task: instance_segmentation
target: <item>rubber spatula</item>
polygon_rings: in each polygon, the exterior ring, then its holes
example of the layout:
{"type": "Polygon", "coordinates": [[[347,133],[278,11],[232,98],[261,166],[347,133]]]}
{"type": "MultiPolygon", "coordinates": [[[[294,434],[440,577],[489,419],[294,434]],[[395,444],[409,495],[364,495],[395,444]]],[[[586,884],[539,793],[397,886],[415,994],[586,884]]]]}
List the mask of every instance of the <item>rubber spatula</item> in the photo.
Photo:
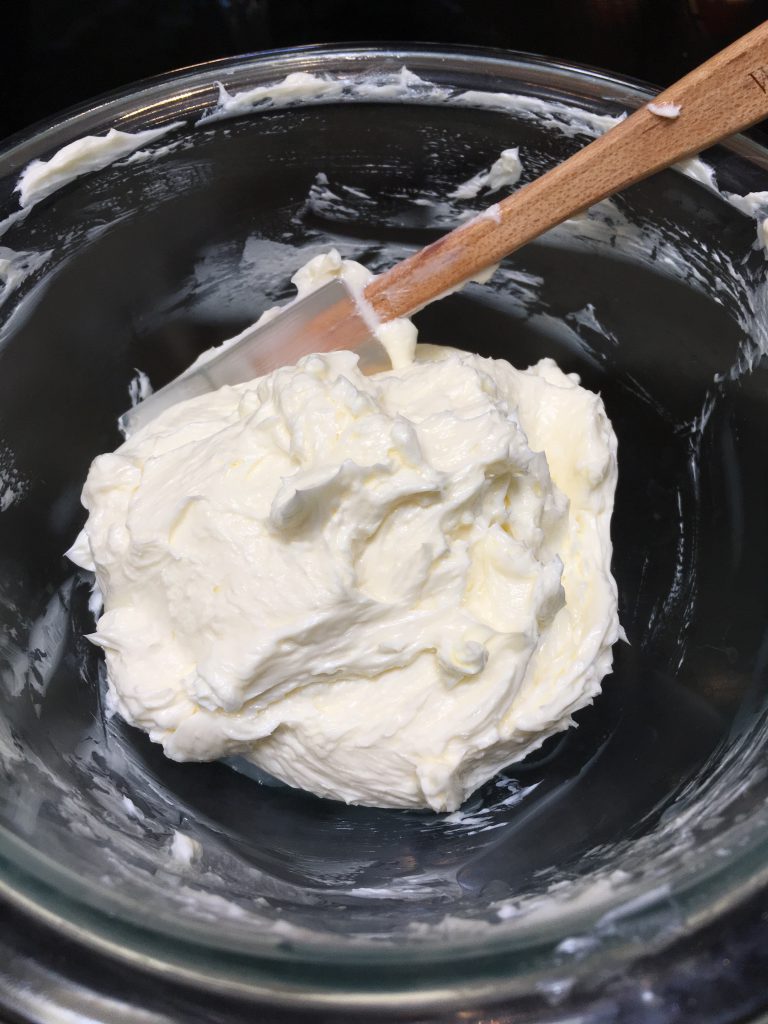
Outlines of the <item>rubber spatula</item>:
{"type": "Polygon", "coordinates": [[[361,368],[367,372],[387,366],[387,356],[371,334],[375,324],[410,315],[452,290],[541,234],[601,200],[768,116],[768,22],[763,23],[657,96],[652,104],[646,105],[555,168],[369,282],[361,296],[355,297],[340,280],[329,283],[306,297],[288,304],[279,315],[262,325],[254,326],[206,363],[187,372],[125,414],[121,425],[131,434],[169,406],[225,385],[247,381],[311,353],[350,348],[359,352],[361,368]]]}

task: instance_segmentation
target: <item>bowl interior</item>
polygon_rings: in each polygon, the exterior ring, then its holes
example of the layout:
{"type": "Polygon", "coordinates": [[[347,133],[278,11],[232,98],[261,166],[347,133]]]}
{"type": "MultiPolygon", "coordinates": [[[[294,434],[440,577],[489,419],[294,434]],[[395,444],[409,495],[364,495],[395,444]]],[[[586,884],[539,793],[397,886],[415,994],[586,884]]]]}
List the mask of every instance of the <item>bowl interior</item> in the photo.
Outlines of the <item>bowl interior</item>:
{"type": "MultiPolygon", "coordinates": [[[[344,954],[399,962],[464,955],[470,942],[528,942],[532,928],[559,941],[585,909],[568,895],[606,877],[618,885],[687,886],[679,871],[694,856],[714,783],[729,772],[747,773],[761,748],[760,714],[765,694],[767,378],[754,337],[754,223],[711,192],[676,171],[665,172],[506,259],[490,284],[469,286],[418,314],[420,340],[465,348],[525,366],[547,355],[602,395],[619,439],[620,477],[613,531],[621,620],[626,632],[599,700],[578,715],[578,725],[490,782],[453,816],[348,807],[250,777],[229,764],[173,764],[140,733],[102,715],[103,674],[100,656],[88,642],[90,581],[62,557],[84,519],[78,496],[92,457],[119,444],[116,424],[139,369],[161,387],[202,350],[240,331],[267,307],[291,296],[290,275],[310,257],[331,247],[378,270],[437,237],[485,202],[443,198],[511,146],[520,146],[525,182],[588,140],[545,117],[468,105],[351,99],[175,129],[157,154],[76,179],[9,229],[1,244],[50,256],[6,303],[0,355],[0,612],[2,634],[0,847],[8,885],[127,946],[161,935],[166,954],[184,944],[289,962],[344,954]]],[[[758,808],[757,793],[724,796],[705,833],[709,843],[758,808]]],[[[730,155],[732,179],[753,170],[730,155]]]]}

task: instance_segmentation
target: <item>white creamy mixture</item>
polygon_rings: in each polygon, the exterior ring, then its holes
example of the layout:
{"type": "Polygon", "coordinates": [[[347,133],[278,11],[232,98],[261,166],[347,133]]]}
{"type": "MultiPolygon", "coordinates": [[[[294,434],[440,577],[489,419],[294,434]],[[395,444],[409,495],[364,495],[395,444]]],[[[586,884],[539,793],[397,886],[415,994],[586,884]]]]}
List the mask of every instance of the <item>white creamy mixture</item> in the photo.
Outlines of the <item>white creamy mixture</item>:
{"type": "Polygon", "coordinates": [[[134,152],[178,127],[183,122],[175,122],[168,125],[135,133],[128,133],[112,128],[103,136],[86,136],[64,146],[48,160],[35,160],[28,164],[20,176],[14,191],[19,192],[19,203],[22,208],[29,208],[74,179],[88,173],[101,170],[123,157],[134,152]]]}
{"type": "Polygon", "coordinates": [[[503,150],[498,158],[487,171],[482,171],[459,186],[449,194],[449,198],[464,199],[474,198],[482,191],[495,192],[506,186],[511,186],[517,183],[521,176],[523,167],[519,155],[519,147],[503,150]]]}
{"type": "MultiPolygon", "coordinates": [[[[599,692],[619,630],[609,531],[616,477],[616,440],[599,398],[546,359],[528,370],[450,349],[426,348],[397,369],[366,378],[349,351],[311,357],[259,379],[178,404],[92,465],[82,499],[91,515],[70,556],[96,573],[106,606],[92,639],[105,649],[112,706],[178,760],[208,760],[241,753],[278,778],[317,794],[360,804],[452,810],[498,770],[535,749],[599,692]]],[[[296,276],[305,291],[343,269],[336,255],[319,258],[296,276]]]]}

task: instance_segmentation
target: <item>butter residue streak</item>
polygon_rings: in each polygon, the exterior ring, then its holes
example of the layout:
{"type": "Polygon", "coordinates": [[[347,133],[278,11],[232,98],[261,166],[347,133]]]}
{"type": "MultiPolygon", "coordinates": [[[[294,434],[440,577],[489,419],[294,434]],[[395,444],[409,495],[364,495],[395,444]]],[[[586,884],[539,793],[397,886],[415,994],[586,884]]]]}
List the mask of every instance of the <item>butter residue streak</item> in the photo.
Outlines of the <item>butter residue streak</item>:
{"type": "Polygon", "coordinates": [[[14,189],[19,195],[20,206],[24,209],[30,208],[63,186],[82,175],[103,169],[122,157],[163,136],[184,122],[177,122],[158,128],[132,133],[111,129],[103,136],[86,136],[64,146],[47,160],[34,160],[22,172],[14,189]]]}
{"type": "Polygon", "coordinates": [[[454,88],[444,87],[421,77],[404,66],[397,71],[384,70],[352,75],[316,75],[305,72],[295,72],[274,83],[231,94],[220,82],[217,104],[196,123],[202,124],[264,109],[282,108],[310,102],[324,102],[344,97],[375,102],[408,101],[465,106],[511,111],[524,118],[535,118],[554,125],[565,135],[599,135],[626,117],[625,113],[615,116],[599,114],[553,101],[545,101],[532,96],[474,90],[462,92],[454,88]]]}
{"type": "Polygon", "coordinates": [[[18,252],[0,245],[0,305],[1,307],[14,291],[31,275],[43,266],[53,254],[53,249],[42,252],[24,251],[18,252]]]}
{"type": "Polygon", "coordinates": [[[504,187],[511,186],[518,182],[523,170],[518,147],[505,149],[488,170],[480,172],[449,193],[449,198],[460,199],[469,199],[474,198],[482,191],[493,193],[504,187]]]}
{"type": "Polygon", "coordinates": [[[197,840],[191,838],[185,834],[178,831],[174,831],[171,841],[169,851],[171,858],[179,864],[185,866],[190,866],[195,860],[199,858],[202,851],[200,844],[197,840]]]}
{"type": "Polygon", "coordinates": [[[263,107],[288,105],[308,99],[326,98],[331,99],[339,96],[344,88],[344,81],[304,72],[293,72],[281,81],[271,85],[259,86],[236,93],[230,94],[222,83],[218,82],[219,97],[216,107],[200,119],[199,124],[215,121],[249,112],[263,107]]]}
{"type": "Polygon", "coordinates": [[[702,161],[700,157],[689,157],[674,164],[673,169],[696,181],[715,193],[721,195],[717,182],[714,169],[709,165],[702,161]]]}
{"type": "MultiPolygon", "coordinates": [[[[69,557],[95,572],[106,606],[92,639],[106,651],[110,705],[178,760],[208,760],[239,754],[291,785],[356,804],[453,810],[480,784],[572,723],[571,715],[598,694],[619,631],[609,529],[616,478],[616,440],[599,399],[546,359],[527,371],[459,351],[421,347],[414,362],[372,377],[363,377],[351,352],[315,355],[267,376],[181,403],[163,413],[116,451],[95,459],[83,495],[90,516],[69,557]]],[[[318,259],[296,275],[298,288],[315,287],[339,270],[338,257],[330,256],[328,272],[318,259]]]]}
{"type": "Polygon", "coordinates": [[[447,101],[454,92],[421,78],[404,66],[397,71],[384,71],[356,76],[317,75],[306,72],[295,72],[274,83],[230,94],[222,83],[218,82],[218,99],[216,105],[201,117],[197,125],[266,109],[278,109],[300,104],[329,101],[344,97],[375,102],[387,102],[412,96],[431,102],[447,101]]]}
{"type": "Polygon", "coordinates": [[[470,90],[451,96],[450,101],[461,106],[477,107],[514,113],[524,118],[538,120],[556,129],[562,134],[569,137],[585,134],[597,137],[627,118],[626,111],[617,115],[599,114],[585,109],[527,95],[479,90],[470,90]]]}
{"type": "Polygon", "coordinates": [[[15,456],[12,450],[0,440],[0,513],[5,512],[24,496],[28,489],[29,483],[18,470],[15,456]]]}
{"type": "Polygon", "coordinates": [[[764,254],[768,255],[768,200],[768,192],[762,191],[740,195],[733,193],[723,193],[729,203],[741,212],[751,217],[756,221],[757,227],[756,245],[762,249],[764,254]]]}

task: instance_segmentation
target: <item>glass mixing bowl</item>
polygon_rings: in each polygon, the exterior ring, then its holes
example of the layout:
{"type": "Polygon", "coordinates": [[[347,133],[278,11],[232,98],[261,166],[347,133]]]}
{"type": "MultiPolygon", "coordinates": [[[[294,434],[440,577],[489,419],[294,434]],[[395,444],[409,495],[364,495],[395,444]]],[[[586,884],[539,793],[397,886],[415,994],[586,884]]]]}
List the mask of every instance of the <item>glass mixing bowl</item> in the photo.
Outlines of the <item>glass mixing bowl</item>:
{"type": "MultiPolygon", "coordinates": [[[[471,285],[418,314],[421,340],[469,348],[525,366],[547,354],[602,394],[619,439],[620,477],[613,531],[621,617],[626,633],[601,696],[573,728],[486,785],[455,815],[350,808],[242,774],[237,764],[173,764],[140,733],[102,715],[103,662],[88,640],[90,580],[63,557],[85,517],[78,496],[92,457],[119,444],[116,422],[144,373],[160,387],[203,349],[232,335],[291,292],[289,276],[310,257],[331,247],[378,270],[448,229],[485,201],[443,198],[510,147],[519,145],[526,181],[568,155],[649,94],[637,85],[596,72],[502,52],[312,48],[228,61],[167,76],[97,102],[10,141],[0,156],[5,285],[0,342],[0,766],[0,880],[4,903],[0,976],[8,1004],[37,1021],[56,1008],[86,1006],[93,1020],[193,1020],[248,1019],[252,1005],[446,1014],[501,1002],[520,1019],[557,1019],[576,1010],[593,1020],[620,1004],[638,1019],[662,1019],[676,993],[697,991],[700,1020],[722,1007],[725,971],[743,980],[729,1007],[746,1013],[757,997],[747,980],[761,933],[742,923],[738,947],[725,941],[731,915],[758,904],[768,873],[766,678],[768,376],[763,355],[764,263],[752,218],[725,200],[702,165],[664,172],[509,257],[488,285],[471,285]],[[183,122],[140,152],[64,186],[20,218],[13,188],[24,166],[85,135],[162,126],[183,122]],[[230,95],[275,82],[296,71],[336,80],[272,96],[236,118],[198,120],[217,106],[220,80],[230,95]],[[728,953],[709,964],[700,935],[714,927],[728,953]]],[[[766,181],[768,153],[743,138],[707,154],[721,192],[755,193],[766,181]]]]}

